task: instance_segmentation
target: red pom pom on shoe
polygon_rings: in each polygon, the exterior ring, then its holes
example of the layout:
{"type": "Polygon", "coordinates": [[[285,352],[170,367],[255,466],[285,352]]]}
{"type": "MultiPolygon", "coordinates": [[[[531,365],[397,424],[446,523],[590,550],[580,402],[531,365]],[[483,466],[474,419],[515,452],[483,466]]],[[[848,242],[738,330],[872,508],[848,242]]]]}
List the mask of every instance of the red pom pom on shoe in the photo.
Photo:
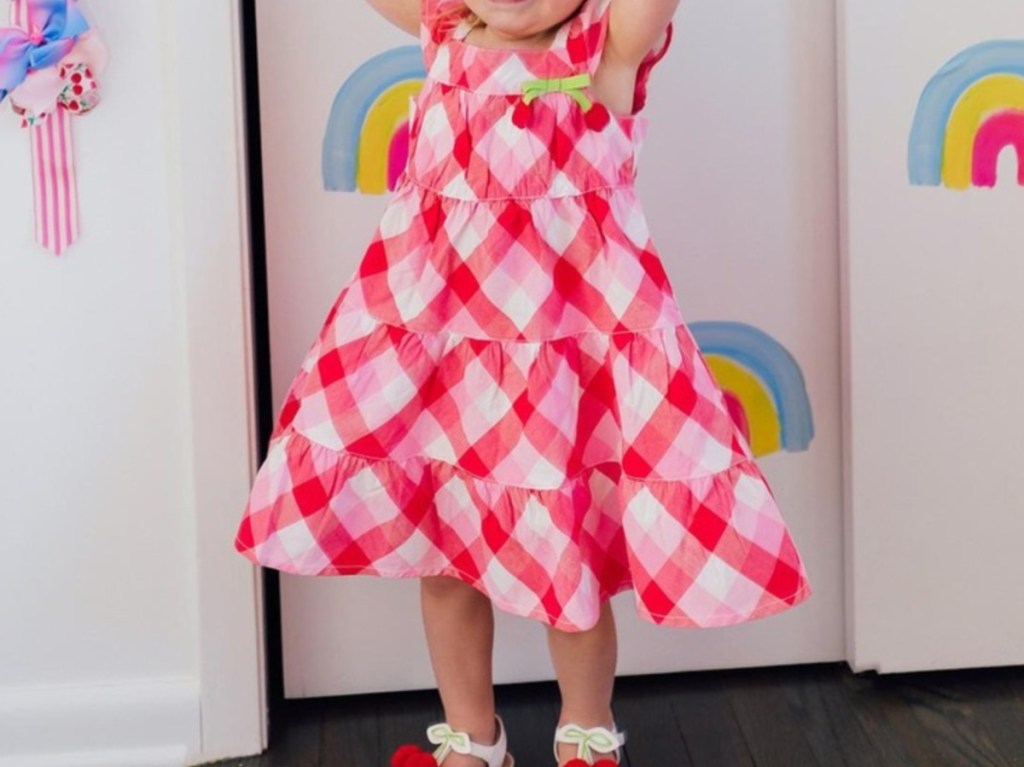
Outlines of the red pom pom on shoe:
{"type": "Polygon", "coordinates": [[[598,102],[594,102],[588,110],[584,114],[584,121],[589,128],[596,131],[600,131],[607,125],[610,120],[610,115],[607,108],[602,104],[598,102]]]}
{"type": "Polygon", "coordinates": [[[418,746],[414,744],[403,744],[393,753],[390,762],[390,767],[437,767],[437,763],[432,753],[425,752],[418,746]]]}
{"type": "Polygon", "coordinates": [[[516,103],[512,115],[512,121],[517,127],[524,128],[530,124],[533,111],[532,104],[519,99],[516,103]]]}
{"type": "Polygon", "coordinates": [[[411,756],[421,752],[420,748],[414,744],[403,744],[397,748],[390,758],[390,767],[406,767],[411,756]]]}

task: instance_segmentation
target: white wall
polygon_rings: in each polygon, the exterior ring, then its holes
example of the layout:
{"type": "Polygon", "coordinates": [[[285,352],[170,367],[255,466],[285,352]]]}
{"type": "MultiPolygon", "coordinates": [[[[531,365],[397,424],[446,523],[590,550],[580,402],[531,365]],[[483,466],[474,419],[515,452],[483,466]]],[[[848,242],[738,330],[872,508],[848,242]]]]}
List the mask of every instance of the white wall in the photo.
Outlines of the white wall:
{"type": "Polygon", "coordinates": [[[229,3],[212,10],[193,0],[170,5],[153,0],[84,0],[82,8],[112,53],[101,83],[102,105],[75,122],[82,238],[59,258],[33,243],[28,136],[5,103],[0,112],[0,253],[5,271],[0,282],[0,430],[0,506],[3,510],[3,555],[0,559],[0,765],[183,765],[199,757],[257,751],[260,744],[253,568],[230,549],[252,466],[247,421],[243,264],[236,131],[234,15],[229,3]],[[195,62],[180,47],[200,10],[207,23],[190,34],[194,45],[212,52],[195,62]],[[205,666],[226,641],[235,657],[212,671],[205,666]],[[241,698],[227,724],[212,717],[230,697],[241,698]],[[220,551],[225,566],[202,569],[204,550],[220,551]],[[220,599],[224,625],[204,622],[220,599]]]}

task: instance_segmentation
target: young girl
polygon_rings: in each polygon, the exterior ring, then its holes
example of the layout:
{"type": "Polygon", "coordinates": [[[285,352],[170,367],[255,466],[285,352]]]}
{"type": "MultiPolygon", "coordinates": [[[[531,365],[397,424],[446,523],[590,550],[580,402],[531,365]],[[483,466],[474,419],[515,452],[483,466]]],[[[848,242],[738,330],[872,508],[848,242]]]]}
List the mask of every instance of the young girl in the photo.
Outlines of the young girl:
{"type": "Polygon", "coordinates": [[[707,627],[733,624],[785,611],[811,595],[807,575],[771,491],[682,317],[634,188],[637,154],[647,129],[642,109],[649,74],[669,46],[677,0],[368,0],[385,18],[420,36],[428,75],[409,112],[409,160],[364,257],[332,307],[288,392],[234,543],[238,551],[260,565],[306,575],[362,574],[421,578],[422,617],[446,720],[426,730],[434,752],[406,743],[391,756],[391,767],[512,767],[514,762],[492,690],[493,606],[544,624],[563,705],[554,729],[552,765],[619,765],[625,739],[610,709],[617,651],[610,597],[632,588],[639,617],[662,626],[707,627]]]}

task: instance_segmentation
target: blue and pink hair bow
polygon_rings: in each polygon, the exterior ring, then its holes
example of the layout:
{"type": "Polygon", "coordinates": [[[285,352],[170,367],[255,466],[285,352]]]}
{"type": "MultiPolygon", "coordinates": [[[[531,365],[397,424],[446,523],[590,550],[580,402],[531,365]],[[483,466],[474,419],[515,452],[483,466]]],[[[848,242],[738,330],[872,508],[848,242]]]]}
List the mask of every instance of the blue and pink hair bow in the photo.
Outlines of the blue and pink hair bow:
{"type": "Polygon", "coordinates": [[[75,4],[68,5],[67,0],[36,0],[28,3],[27,12],[30,32],[20,27],[0,29],[0,103],[8,93],[23,82],[30,71],[52,66],[60,62],[73,48],[78,36],[88,30],[89,26],[75,4]]]}
{"type": "Polygon", "coordinates": [[[35,237],[42,246],[59,255],[78,237],[78,208],[76,176],[70,117],[90,112],[99,102],[97,79],[106,65],[108,51],[80,11],[77,0],[11,0],[10,27],[0,28],[0,102],[8,101],[29,133],[35,188],[35,237]]]}

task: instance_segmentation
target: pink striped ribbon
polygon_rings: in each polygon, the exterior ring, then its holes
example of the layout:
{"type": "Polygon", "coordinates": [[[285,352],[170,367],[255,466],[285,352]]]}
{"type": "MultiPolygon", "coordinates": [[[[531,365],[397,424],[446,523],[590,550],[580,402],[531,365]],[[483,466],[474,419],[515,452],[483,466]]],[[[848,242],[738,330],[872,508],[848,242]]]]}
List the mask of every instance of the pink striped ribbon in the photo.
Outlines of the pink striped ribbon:
{"type": "MultiPolygon", "coordinates": [[[[34,188],[35,240],[58,256],[79,237],[79,226],[77,182],[71,127],[71,117],[66,110],[57,105],[46,119],[28,128],[32,159],[32,171],[34,188]]],[[[11,0],[11,23],[29,32],[26,0],[11,0]]]]}

